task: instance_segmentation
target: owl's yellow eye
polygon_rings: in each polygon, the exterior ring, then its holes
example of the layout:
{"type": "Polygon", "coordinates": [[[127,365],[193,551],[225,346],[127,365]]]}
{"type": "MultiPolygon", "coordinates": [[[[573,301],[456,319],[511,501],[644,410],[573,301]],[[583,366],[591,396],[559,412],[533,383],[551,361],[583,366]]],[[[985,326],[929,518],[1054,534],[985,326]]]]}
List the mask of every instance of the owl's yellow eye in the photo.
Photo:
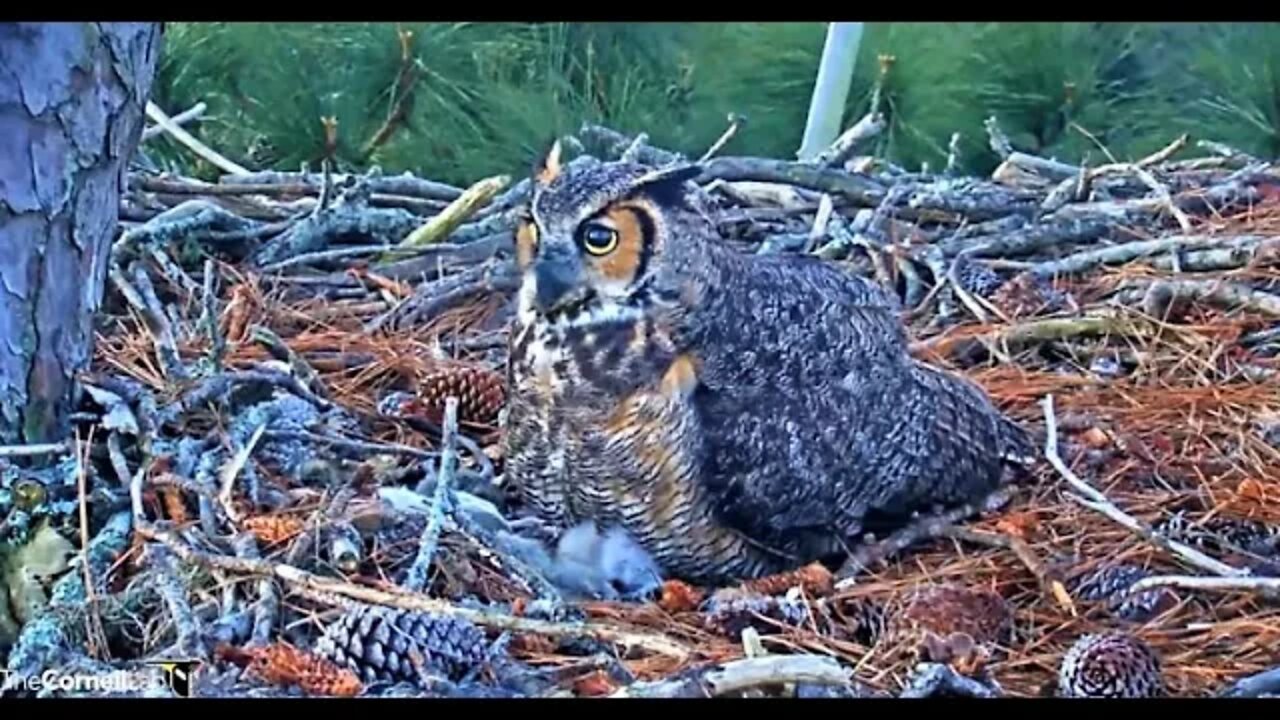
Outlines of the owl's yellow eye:
{"type": "Polygon", "coordinates": [[[584,248],[590,253],[597,256],[609,254],[618,246],[618,233],[615,229],[599,223],[594,223],[586,226],[581,235],[581,241],[584,248]]]}

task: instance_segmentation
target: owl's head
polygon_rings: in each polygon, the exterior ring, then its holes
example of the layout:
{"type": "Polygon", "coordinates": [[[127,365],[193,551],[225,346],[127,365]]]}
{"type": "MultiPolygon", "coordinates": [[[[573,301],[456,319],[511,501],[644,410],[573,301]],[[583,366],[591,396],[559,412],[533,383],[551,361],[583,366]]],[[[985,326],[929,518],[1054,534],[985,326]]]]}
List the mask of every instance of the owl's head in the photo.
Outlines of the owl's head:
{"type": "Polygon", "coordinates": [[[700,167],[689,165],[657,169],[626,162],[602,162],[586,157],[562,165],[558,141],[535,165],[531,198],[518,225],[516,235],[516,261],[522,275],[521,310],[545,319],[572,318],[586,311],[634,306],[651,297],[662,271],[664,255],[672,249],[675,228],[687,223],[691,212],[685,203],[686,183],[700,173],[700,167]]]}

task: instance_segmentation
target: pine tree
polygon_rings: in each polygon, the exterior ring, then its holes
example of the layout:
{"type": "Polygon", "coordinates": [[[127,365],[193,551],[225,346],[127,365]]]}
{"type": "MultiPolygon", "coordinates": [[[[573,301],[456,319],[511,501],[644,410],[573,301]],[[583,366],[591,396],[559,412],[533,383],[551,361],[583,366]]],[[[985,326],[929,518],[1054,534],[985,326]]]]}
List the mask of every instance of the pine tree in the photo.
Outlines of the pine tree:
{"type": "Polygon", "coordinates": [[[0,97],[0,244],[4,300],[0,305],[0,442],[52,443],[65,437],[75,375],[86,367],[91,357],[93,316],[102,300],[109,249],[116,230],[123,172],[138,142],[161,43],[162,28],[159,23],[0,23],[0,97]]]}

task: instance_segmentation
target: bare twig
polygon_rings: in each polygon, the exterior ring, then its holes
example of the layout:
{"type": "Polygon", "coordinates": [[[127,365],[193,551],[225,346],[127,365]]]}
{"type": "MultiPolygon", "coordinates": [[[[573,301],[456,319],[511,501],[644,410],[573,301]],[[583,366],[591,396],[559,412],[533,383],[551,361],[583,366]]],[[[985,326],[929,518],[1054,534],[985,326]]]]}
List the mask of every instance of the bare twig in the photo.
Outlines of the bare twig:
{"type": "Polygon", "coordinates": [[[179,579],[179,568],[171,552],[163,546],[153,546],[146,549],[150,560],[151,575],[169,611],[170,618],[173,623],[176,635],[176,639],[171,651],[166,650],[160,653],[161,657],[201,658],[206,655],[201,638],[200,625],[188,601],[186,590],[179,579]]]}
{"type": "Polygon", "coordinates": [[[293,566],[268,561],[229,557],[202,552],[191,547],[171,532],[147,524],[137,528],[140,535],[163,543],[182,559],[209,568],[263,577],[275,577],[301,594],[320,599],[338,597],[371,604],[459,617],[491,628],[559,637],[589,636],[601,640],[644,649],[680,659],[688,657],[691,651],[681,644],[661,636],[632,631],[597,623],[556,623],[536,620],[458,606],[403,589],[382,589],[354,584],[310,573],[293,566]]]}
{"type": "Polygon", "coordinates": [[[1088,272],[1102,266],[1124,264],[1137,260],[1204,249],[1253,251],[1270,237],[1262,235],[1244,235],[1232,237],[1205,235],[1179,235],[1156,240],[1138,241],[1074,253],[1058,259],[1039,263],[1034,266],[1033,271],[1043,277],[1071,275],[1088,272]]]}
{"type": "Polygon", "coordinates": [[[886,121],[883,113],[873,112],[867,114],[837,138],[832,145],[807,162],[819,166],[832,166],[841,165],[852,153],[858,145],[874,137],[883,131],[886,126],[886,121]]]}
{"type": "Polygon", "coordinates": [[[881,541],[860,546],[853,551],[837,573],[838,581],[834,586],[837,591],[855,585],[858,573],[903,551],[919,542],[944,536],[948,527],[966,518],[975,516],[1007,504],[1012,497],[1014,491],[1010,488],[1002,488],[978,503],[967,503],[938,514],[919,518],[881,541]]]}
{"type": "MultiPolygon", "coordinates": [[[[435,243],[446,238],[460,225],[481,207],[487,204],[504,188],[510,183],[510,176],[501,175],[484,179],[471,186],[447,207],[433,218],[410,233],[396,245],[399,249],[416,248],[435,243]]],[[[384,255],[383,260],[391,259],[394,255],[384,255]]]]}
{"type": "MultiPolygon", "coordinates": [[[[176,126],[181,126],[200,117],[207,110],[207,106],[205,102],[200,102],[192,107],[180,113],[169,118],[170,123],[176,126]]],[[[157,125],[153,125],[144,129],[141,138],[141,142],[145,142],[165,132],[164,127],[157,125]]]]}
{"type": "Polygon", "coordinates": [[[718,697],[753,689],[774,686],[778,687],[801,683],[841,686],[852,686],[852,673],[832,658],[815,655],[769,655],[740,659],[709,667],[691,677],[650,683],[634,683],[615,692],[611,697],[650,698],[673,698],[718,697]]]}
{"type": "Polygon", "coordinates": [[[743,123],[743,119],[731,113],[729,116],[729,126],[726,130],[708,149],[696,162],[703,163],[709,160],[723,148],[736,134],[743,123]]]}
{"type": "Polygon", "coordinates": [[[635,137],[621,154],[618,160],[625,163],[634,163],[638,162],[642,151],[647,145],[649,137],[648,133],[640,132],[635,137]]]}
{"type": "Polygon", "coordinates": [[[1127,514],[1116,506],[1100,492],[1076,476],[1059,456],[1056,418],[1053,408],[1053,397],[1050,393],[1042,401],[1046,426],[1045,456],[1063,479],[1075,490],[1085,497],[1069,495],[1072,500],[1107,517],[1146,540],[1179,557],[1193,566],[1224,577],[1243,577],[1249,575],[1249,571],[1223,563],[1193,548],[1161,536],[1146,524],[1127,514]]]}
{"type": "Polygon", "coordinates": [[[236,479],[244,468],[265,431],[267,426],[265,422],[256,428],[249,440],[243,447],[239,449],[228,464],[221,469],[221,478],[219,500],[230,521],[239,524],[243,518],[236,508],[234,498],[234,485],[236,479]]]}
{"type": "Polygon", "coordinates": [[[1157,316],[1163,315],[1163,308],[1180,301],[1198,301],[1210,303],[1228,310],[1240,310],[1262,314],[1275,318],[1280,318],[1280,295],[1259,291],[1243,285],[1220,280],[1180,280],[1129,281],[1120,287],[1121,291],[1132,290],[1132,299],[1141,299],[1148,313],[1157,316]]]}
{"type": "Polygon", "coordinates": [[[1144,578],[1136,582],[1126,590],[1125,595],[1135,595],[1144,591],[1163,587],[1224,592],[1251,592],[1271,596],[1280,596],[1280,578],[1274,577],[1213,577],[1174,575],[1161,575],[1144,578]]]}
{"type": "Polygon", "coordinates": [[[213,150],[175,123],[157,106],[149,101],[146,106],[146,113],[157,125],[163,131],[213,165],[227,172],[242,174],[249,174],[249,170],[233,162],[213,150]]]}
{"type": "Polygon", "coordinates": [[[1026,542],[1015,536],[987,533],[954,526],[943,529],[942,534],[957,540],[985,546],[1006,549],[1013,553],[1032,574],[1044,590],[1058,602],[1061,607],[1073,616],[1078,615],[1077,610],[1071,597],[1060,577],[1048,569],[1026,542]]]}
{"type": "Polygon", "coordinates": [[[419,593],[426,585],[429,568],[435,553],[441,529],[446,513],[446,507],[456,469],[456,458],[455,437],[457,433],[457,420],[458,398],[451,396],[446,399],[439,470],[428,519],[419,541],[418,551],[404,584],[407,589],[419,593]]]}
{"type": "Polygon", "coordinates": [[[177,349],[175,336],[168,318],[161,306],[144,268],[139,264],[132,265],[133,281],[126,279],[124,272],[112,262],[109,272],[111,278],[127,301],[143,318],[152,336],[156,353],[167,376],[176,379],[186,379],[188,374],[177,349]]]}
{"type": "Polygon", "coordinates": [[[0,446],[0,458],[34,457],[44,455],[62,455],[71,453],[73,449],[72,444],[67,442],[59,443],[45,443],[18,445],[6,445],[0,446]]]}

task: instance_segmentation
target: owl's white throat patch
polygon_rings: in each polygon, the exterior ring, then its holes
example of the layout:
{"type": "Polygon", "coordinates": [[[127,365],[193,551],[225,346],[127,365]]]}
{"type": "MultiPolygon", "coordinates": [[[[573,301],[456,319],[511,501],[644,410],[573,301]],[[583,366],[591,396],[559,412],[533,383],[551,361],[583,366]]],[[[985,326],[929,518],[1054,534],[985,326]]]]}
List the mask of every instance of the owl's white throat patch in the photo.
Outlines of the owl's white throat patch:
{"type": "Polygon", "coordinates": [[[522,283],[518,298],[517,318],[522,327],[534,326],[557,331],[567,329],[638,320],[643,316],[642,310],[623,301],[597,295],[581,307],[548,318],[539,314],[536,309],[537,278],[531,275],[522,283]]]}
{"type": "Polygon", "coordinates": [[[604,298],[598,298],[574,312],[558,315],[547,324],[554,329],[565,329],[633,321],[641,318],[642,314],[638,308],[613,300],[604,298]]]}

